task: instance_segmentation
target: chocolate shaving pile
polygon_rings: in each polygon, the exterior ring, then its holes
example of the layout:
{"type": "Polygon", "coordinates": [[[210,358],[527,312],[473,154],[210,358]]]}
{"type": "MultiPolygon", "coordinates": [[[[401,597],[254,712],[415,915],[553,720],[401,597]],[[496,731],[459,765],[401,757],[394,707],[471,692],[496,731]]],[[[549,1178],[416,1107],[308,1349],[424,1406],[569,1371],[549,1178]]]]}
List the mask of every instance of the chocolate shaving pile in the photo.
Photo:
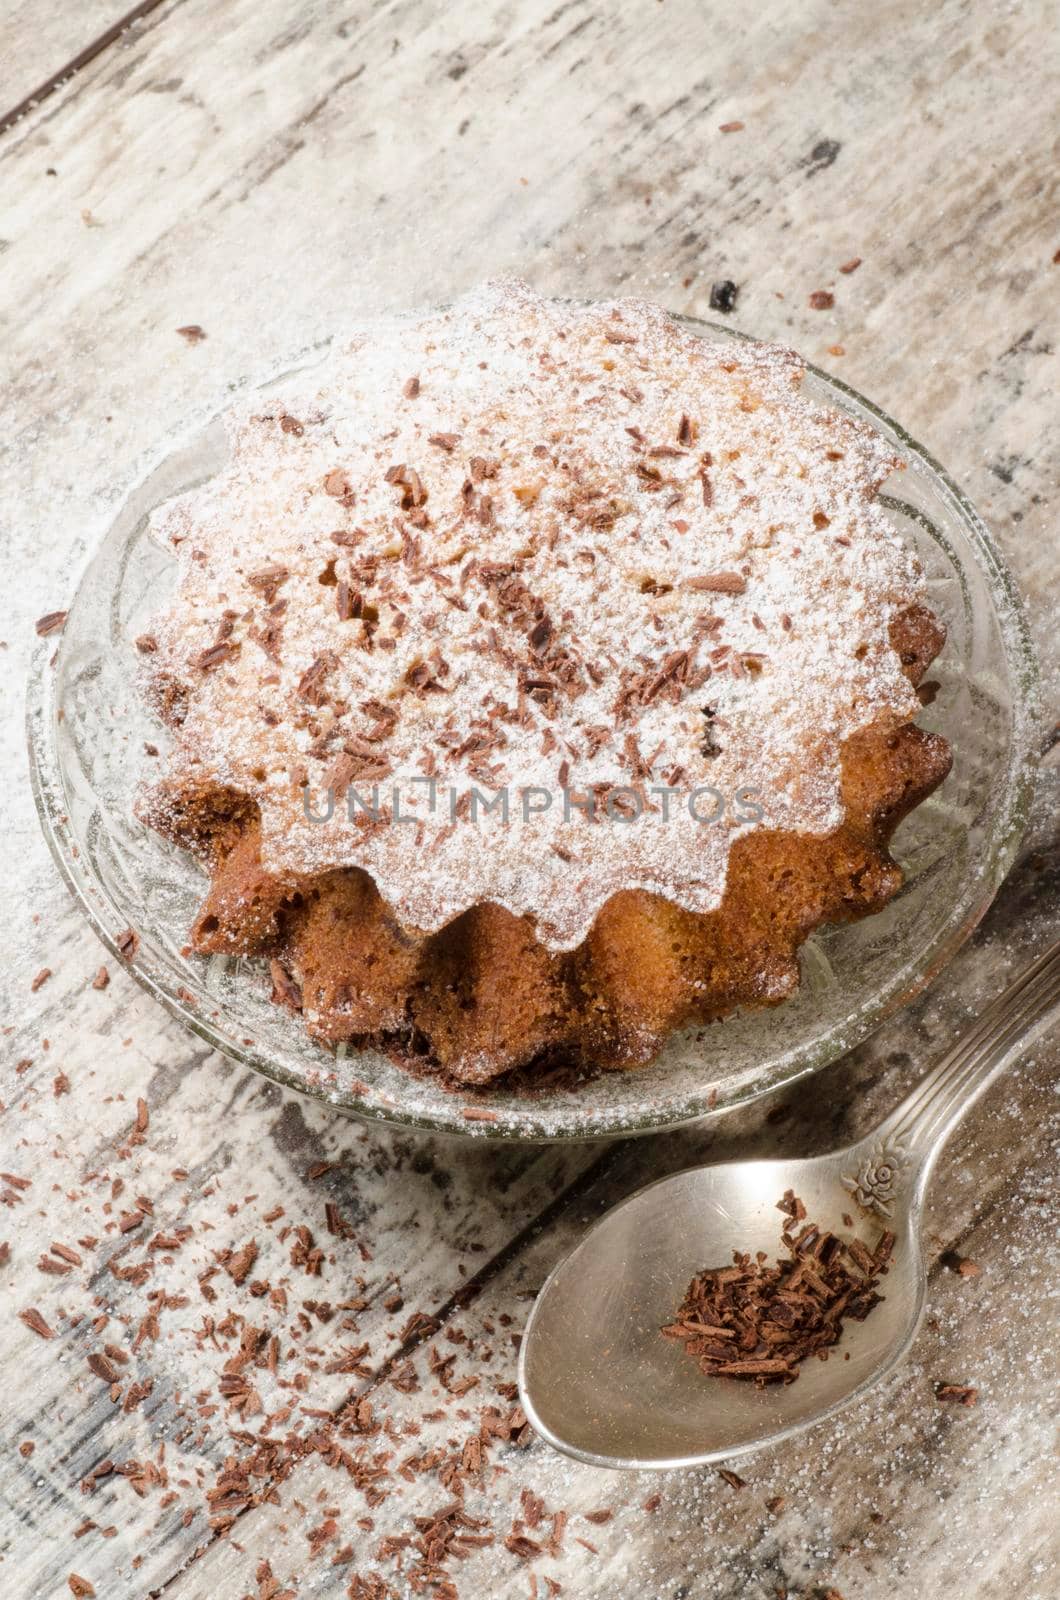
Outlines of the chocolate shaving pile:
{"type": "Polygon", "coordinates": [[[733,1266],[705,1270],[692,1279],[674,1322],[661,1329],[663,1336],[681,1341],[705,1374],[751,1380],[759,1387],[775,1382],[790,1383],[798,1377],[800,1364],[813,1354],[823,1361],[841,1336],[844,1318],[863,1321],[882,1298],[875,1291],[893,1249],[895,1234],[885,1231],[872,1251],[857,1238],[846,1241],[808,1221],[804,1204],[789,1189],[777,1206],[788,1217],[780,1236],[789,1253],[770,1268],[765,1252],[733,1254],[733,1266]]]}

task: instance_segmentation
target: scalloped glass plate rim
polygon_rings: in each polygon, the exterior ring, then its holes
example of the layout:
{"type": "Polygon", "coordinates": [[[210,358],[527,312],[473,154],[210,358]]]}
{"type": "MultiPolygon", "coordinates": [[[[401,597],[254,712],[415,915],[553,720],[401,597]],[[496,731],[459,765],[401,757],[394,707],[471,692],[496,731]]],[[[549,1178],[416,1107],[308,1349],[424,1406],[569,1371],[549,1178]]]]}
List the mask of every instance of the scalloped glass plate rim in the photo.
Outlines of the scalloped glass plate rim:
{"type": "MultiPolygon", "coordinates": [[[[450,1110],[409,1110],[374,1091],[336,1090],[312,1083],[263,1051],[241,1043],[183,1001],[159,963],[144,946],[128,958],[119,950],[115,928],[120,920],[106,891],[88,868],[66,812],[62,772],[55,742],[54,641],[43,639],[35,654],[28,685],[27,726],[32,791],[43,831],[61,874],[104,946],[168,1012],[211,1046],[270,1080],[361,1120],[466,1137],[529,1143],[579,1142],[632,1136],[703,1121],[822,1069],[861,1042],[888,1017],[918,995],[945,967],[984,916],[1013,862],[1028,816],[1033,786],[1038,671],[1019,591],[982,519],[951,477],[903,427],[847,383],[805,361],[811,377],[864,412],[921,468],[948,503],[969,537],[990,584],[1016,690],[1004,791],[989,854],[968,877],[966,892],[928,945],[827,1033],[777,1053],[750,1082],[744,1074],[729,1084],[710,1082],[677,1100],[636,1101],[637,1068],[621,1075],[633,1090],[628,1116],[610,1116],[599,1126],[573,1112],[559,1123],[542,1110],[548,1101],[527,1094],[516,1117],[506,1110],[495,1121],[466,1119],[468,1096],[453,1092],[450,1110]]],[[[694,331],[733,341],[754,337],[721,324],[675,314],[674,319],[694,331]]],[[[205,426],[201,421],[181,440],[173,441],[166,455],[174,455],[205,426]]],[[[127,490],[126,503],[162,463],[159,459],[127,490]]],[[[474,1100],[474,1106],[488,1110],[489,1100],[474,1100]]],[[[90,571],[98,546],[84,568],[90,571]]]]}

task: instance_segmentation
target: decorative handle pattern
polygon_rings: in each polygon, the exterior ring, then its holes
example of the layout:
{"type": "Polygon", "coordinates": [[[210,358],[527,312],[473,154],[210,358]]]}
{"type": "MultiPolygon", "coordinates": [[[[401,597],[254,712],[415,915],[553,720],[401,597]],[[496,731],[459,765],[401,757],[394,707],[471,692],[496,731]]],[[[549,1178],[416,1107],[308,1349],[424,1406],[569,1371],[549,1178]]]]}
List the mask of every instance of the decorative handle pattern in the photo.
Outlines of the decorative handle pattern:
{"type": "Polygon", "coordinates": [[[861,1150],[861,1158],[855,1172],[842,1175],[841,1180],[858,1204],[866,1210],[875,1212],[886,1221],[893,1217],[897,1201],[900,1181],[910,1159],[908,1150],[892,1138],[889,1142],[877,1137],[870,1146],[861,1150]]]}

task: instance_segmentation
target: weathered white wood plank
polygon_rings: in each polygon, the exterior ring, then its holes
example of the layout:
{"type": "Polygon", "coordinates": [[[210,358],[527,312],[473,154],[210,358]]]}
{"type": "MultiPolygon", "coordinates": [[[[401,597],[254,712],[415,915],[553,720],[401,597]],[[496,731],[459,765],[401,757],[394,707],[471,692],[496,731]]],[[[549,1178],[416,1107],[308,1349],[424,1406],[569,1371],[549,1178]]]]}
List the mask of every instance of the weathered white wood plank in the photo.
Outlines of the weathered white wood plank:
{"type": "Polygon", "coordinates": [[[129,0],[77,0],[76,5],[41,6],[33,0],[6,0],[0,11],[0,121],[5,121],[10,114],[60,74],[66,75],[74,64],[138,7],[129,0]]]}
{"type": "MultiPolygon", "coordinates": [[[[125,484],[188,421],[222,404],[229,388],[371,308],[445,297],[487,272],[517,268],[551,292],[647,291],[676,309],[705,313],[713,278],[739,282],[738,325],[793,343],[878,399],[946,462],[992,520],[1030,599],[1053,697],[1060,663],[1049,598],[1057,563],[1047,503],[1057,456],[1048,359],[1056,277],[1049,200],[1055,181],[1042,44],[1051,22],[1042,4],[1005,14],[963,7],[760,6],[739,21],[688,0],[637,11],[480,0],[453,18],[413,0],[353,12],[330,0],[189,0],[158,12],[0,140],[0,326],[9,380],[0,394],[0,537],[17,582],[6,624],[4,770],[21,772],[20,690],[35,615],[62,605],[125,484]],[[808,310],[809,291],[835,286],[834,312],[808,310]],[[209,333],[193,350],[173,330],[191,321],[209,333]]],[[[348,1210],[357,1238],[336,1245],[327,1288],[361,1274],[372,1302],[358,1317],[374,1363],[394,1348],[384,1284],[399,1276],[410,1309],[435,1309],[597,1152],[514,1155],[361,1135],[207,1057],[120,975],[102,995],[86,987],[101,955],[53,877],[23,783],[8,795],[2,846],[14,903],[28,906],[2,978],[8,1035],[0,1135],[4,1169],[35,1178],[0,1233],[11,1241],[0,1343],[23,1377],[5,1451],[4,1578],[12,1593],[57,1593],[71,1569],[111,1596],[141,1596],[169,1578],[208,1535],[203,1496],[230,1441],[218,1413],[205,1440],[176,1444],[175,1395],[215,1394],[228,1353],[193,1337],[206,1313],[197,1274],[252,1225],[265,1275],[285,1273],[313,1299],[265,1215],[274,1195],[324,1243],[323,1192],[348,1210]],[[57,1309],[83,1313],[89,1287],[136,1330],[149,1287],[86,1279],[90,1257],[67,1278],[40,1274],[35,1261],[55,1241],[100,1230],[111,1176],[155,1203],[152,1231],[194,1229],[155,1279],[191,1304],[162,1314],[159,1341],[141,1346],[131,1372],[156,1388],[127,1416],[86,1368],[87,1326],[68,1333],[57,1309]],[[101,1451],[145,1460],[165,1442],[170,1483],[139,1497],[123,1477],[82,1498],[77,1484],[101,1451]],[[113,1151],[146,1085],[152,1125],[124,1162],[113,1151]],[[42,1343],[13,1314],[35,1303],[65,1331],[42,1343]],[[120,1527],[116,1540],[72,1533],[84,1515],[120,1527]],[[306,1183],[305,1169],[341,1148],[340,1171],[306,1183]],[[46,965],[57,975],[32,995],[29,980],[46,965]]],[[[604,1565],[575,1543],[553,1571],[569,1593],[611,1595],[627,1565],[657,1594],[771,1593],[778,1562],[796,1586],[828,1581],[874,1600],[924,1571],[957,1570],[967,1595],[989,1594],[998,1568],[1051,1592],[1030,1556],[1045,1524],[1034,1504],[1047,1421],[1016,1380],[1042,1337],[1035,1309],[1018,1306],[1034,1214],[1014,1203],[983,1243],[989,1320],[1000,1350],[987,1410],[965,1417],[870,1402],[864,1424],[884,1427],[890,1501],[912,1507],[904,1524],[864,1534],[865,1495],[882,1491],[855,1433],[825,1428],[767,1470],[823,1495],[774,1537],[696,1475],[669,1481],[655,1517],[638,1514],[640,1484],[572,1475],[572,1505],[615,1504],[617,1521],[589,1532],[604,1565]],[[977,1497],[998,1511],[989,1561],[977,1569],[967,1526],[977,1497]],[[842,1556],[847,1527],[884,1543],[842,1556]],[[709,1565],[713,1533],[735,1578],[709,1565]],[[963,1508],[957,1525],[936,1509],[942,1495],[963,1508]],[[980,1442],[960,1466],[968,1419],[980,1442]],[[831,1577],[810,1572],[824,1550],[831,1577]]],[[[819,1145],[897,1097],[920,1061],[1047,931],[1047,881],[1028,868],[979,944],[932,997],[796,1100],[787,1149],[819,1145]]],[[[169,1588],[182,1595],[255,1593],[254,1559],[276,1543],[301,1593],[342,1592],[350,1572],[308,1559],[298,1504],[318,1483],[308,1462],[231,1536],[169,1588]]],[[[944,1223],[963,1228],[980,1193],[1006,1206],[1043,1149],[1034,1081],[1025,1073],[976,1119],[944,1223]]],[[[576,1215],[484,1285],[469,1314],[524,1319],[531,1288],[579,1225],[576,1215]]],[[[504,1455],[482,1498],[499,1532],[522,1486],[559,1498],[568,1470],[538,1447],[504,1455]]],[[[608,1196],[694,1153],[688,1138],[654,1142],[616,1171],[608,1196]]],[[[443,1501],[445,1489],[426,1476],[421,1490],[377,1508],[375,1541],[443,1501]]],[[[957,1316],[968,1288],[942,1279],[955,1378],[983,1322],[957,1316]]],[[[506,1552],[485,1562],[497,1593],[528,1594],[528,1573],[506,1552]]],[[[424,1427],[431,1398],[396,1395],[398,1421],[424,1427]]],[[[780,1137],[758,1109],[726,1141],[780,1137]]],[[[221,1287],[255,1320],[262,1302],[221,1273],[221,1287]]],[[[1040,801],[1037,838],[1048,843],[1055,788],[1040,801]]],[[[500,1383],[512,1377],[507,1350],[489,1368],[500,1383]]],[[[334,1320],[312,1338],[339,1340],[334,1320]]]]}

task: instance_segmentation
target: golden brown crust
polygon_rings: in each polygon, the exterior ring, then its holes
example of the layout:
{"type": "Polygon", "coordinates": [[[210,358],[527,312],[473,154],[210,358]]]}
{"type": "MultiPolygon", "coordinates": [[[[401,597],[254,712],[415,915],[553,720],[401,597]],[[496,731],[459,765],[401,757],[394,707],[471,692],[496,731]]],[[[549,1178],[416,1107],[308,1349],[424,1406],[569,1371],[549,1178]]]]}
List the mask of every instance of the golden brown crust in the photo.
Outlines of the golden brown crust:
{"type": "Polygon", "coordinates": [[[465,1083],[545,1074],[557,1060],[613,1069],[650,1060],[673,1029],[785,998],[799,983],[798,947],[814,927],[878,910],[901,882],[886,847],[897,821],[945,775],[947,747],[912,724],[931,687],[914,690],[942,643],[915,554],[900,540],[877,491],[903,461],[878,429],[816,403],[798,356],[777,346],[705,342],[642,300],[564,305],[502,280],[440,311],[361,324],[319,364],[225,413],[226,462],[209,481],[157,507],[150,531],[176,559],[177,588],[137,641],[148,696],[173,733],[147,819],[203,860],[212,884],[191,932],[195,950],[269,957],[275,993],[322,1043],[361,1039],[465,1083]],[[709,793],[718,801],[714,825],[696,806],[709,793]]]}
{"type": "MultiPolygon", "coordinates": [[[[569,952],[552,952],[539,941],[530,922],[492,904],[477,905],[436,933],[421,937],[399,926],[367,874],[357,869],[334,870],[298,882],[273,877],[260,866],[258,822],[251,805],[233,792],[204,788],[165,805],[166,831],[206,860],[212,883],[191,934],[195,950],[279,957],[299,987],[307,1030],[324,1044],[348,1040],[385,1047],[407,1061],[467,1083],[483,1084],[506,1072],[562,1058],[596,1069],[631,1067],[651,1060],[674,1028],[721,1018],[739,1006],[776,1004],[798,987],[798,946],[820,923],[849,921],[879,910],[897,892],[902,876],[886,849],[897,823],[945,778],[951,762],[946,741],[909,723],[896,727],[872,725],[845,741],[842,763],[843,823],[824,837],[769,830],[743,835],[731,848],[725,899],[711,914],[692,913],[643,890],[626,890],[607,901],[582,945],[569,952]]],[[[943,633],[933,614],[918,606],[894,621],[890,636],[911,682],[918,683],[942,643],[943,633]]]]}

